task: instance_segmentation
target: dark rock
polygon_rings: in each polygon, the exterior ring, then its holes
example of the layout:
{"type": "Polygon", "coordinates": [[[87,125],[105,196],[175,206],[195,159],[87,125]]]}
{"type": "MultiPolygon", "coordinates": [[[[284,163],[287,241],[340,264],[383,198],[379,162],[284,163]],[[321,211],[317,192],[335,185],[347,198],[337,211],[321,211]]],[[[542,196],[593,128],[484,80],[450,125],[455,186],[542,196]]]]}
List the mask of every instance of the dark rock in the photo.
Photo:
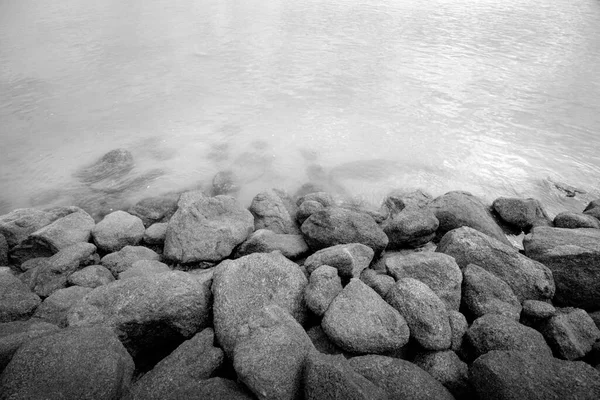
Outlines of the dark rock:
{"type": "Polygon", "coordinates": [[[465,335],[468,328],[468,324],[465,316],[461,313],[457,311],[453,310],[449,310],[448,314],[449,316],[449,321],[451,329],[451,345],[450,349],[455,352],[459,352],[462,347],[464,335],[465,335]]]}
{"type": "Polygon", "coordinates": [[[120,273],[119,274],[119,278],[120,280],[134,277],[166,272],[171,271],[169,266],[159,261],[153,260],[140,260],[133,263],[131,267],[120,273]]]}
{"type": "Polygon", "coordinates": [[[553,316],[540,323],[538,330],[541,332],[552,349],[556,357],[568,360],[573,360],[581,358],[588,354],[596,341],[600,340],[600,331],[596,326],[590,316],[583,309],[567,308],[558,309],[553,316]]]}
{"type": "Polygon", "coordinates": [[[573,229],[537,227],[523,241],[526,256],[545,264],[552,272],[556,286],[556,293],[554,300],[557,305],[578,307],[593,311],[600,308],[600,229],[573,229]]]}
{"type": "Polygon", "coordinates": [[[316,350],[324,354],[335,355],[343,354],[345,352],[334,344],[329,338],[324,331],[320,325],[317,325],[312,327],[306,331],[307,334],[311,340],[316,350]]]}
{"type": "Polygon", "coordinates": [[[304,265],[309,273],[311,273],[322,265],[327,265],[336,268],[340,277],[351,278],[359,277],[362,271],[368,267],[373,258],[374,254],[373,249],[363,244],[357,243],[350,244],[342,244],[329,247],[320,250],[311,255],[305,260],[304,265]]]}
{"type": "Polygon", "coordinates": [[[468,365],[461,360],[454,351],[440,351],[438,352],[422,352],[418,354],[414,360],[414,364],[426,371],[435,379],[446,387],[455,398],[460,399],[466,398],[471,395],[472,390],[469,383],[468,365]]]}
{"type": "Polygon", "coordinates": [[[502,219],[510,225],[514,226],[527,233],[535,226],[552,226],[551,221],[539,200],[531,198],[524,199],[520,198],[508,198],[502,197],[495,200],[492,205],[493,209],[497,212],[502,219]]]}
{"type": "Polygon", "coordinates": [[[3,273],[0,276],[0,323],[21,320],[29,318],[41,303],[41,299],[16,277],[11,274],[3,273]]]}
{"type": "Polygon", "coordinates": [[[145,231],[143,237],[143,243],[150,245],[163,245],[165,240],[168,223],[155,223],[148,227],[145,231]]]}
{"type": "Polygon", "coordinates": [[[69,213],[61,209],[46,211],[30,208],[17,209],[7,214],[0,216],[0,232],[5,238],[10,249],[24,241],[29,235],[69,213]]]}
{"type": "Polygon", "coordinates": [[[540,322],[551,317],[556,313],[556,309],[552,304],[545,302],[533,300],[525,300],[522,305],[522,308],[520,320],[521,323],[527,326],[533,327],[537,327],[540,322]]]}
{"type": "Polygon", "coordinates": [[[273,251],[280,251],[286,258],[295,259],[304,255],[309,251],[308,246],[301,235],[289,234],[279,234],[267,229],[259,229],[251,234],[241,245],[237,247],[234,253],[234,258],[238,258],[253,253],[269,253],[273,251]]]}
{"type": "Polygon", "coordinates": [[[0,233],[0,266],[7,266],[9,262],[8,259],[8,243],[6,239],[3,234],[0,233]]]}
{"type": "Polygon", "coordinates": [[[127,210],[128,213],[141,219],[145,227],[147,228],[157,223],[165,223],[170,219],[177,209],[177,204],[179,195],[175,194],[170,194],[161,196],[146,198],[138,202],[127,210]]]}
{"type": "Polygon", "coordinates": [[[588,204],[584,210],[584,214],[589,215],[595,218],[600,220],[600,199],[599,199],[592,201],[588,204]]]}
{"type": "Polygon", "coordinates": [[[67,323],[67,313],[71,307],[79,301],[93,289],[89,288],[76,286],[72,286],[67,288],[57,290],[48,297],[39,305],[34,314],[33,317],[60,327],[66,327],[67,323]]]}
{"type": "MultiPolygon", "coordinates": [[[[499,277],[509,285],[520,302],[527,299],[540,300],[552,299],[555,290],[553,274],[546,266],[519,253],[516,248],[504,244],[472,228],[464,227],[447,233],[437,247],[436,251],[453,256],[461,269],[471,263],[479,266],[499,277]]],[[[550,228],[538,228],[542,229],[552,229],[550,228]]]]}
{"type": "Polygon", "coordinates": [[[206,380],[195,380],[173,389],[170,393],[166,393],[159,399],[164,400],[200,399],[215,400],[252,400],[256,398],[243,386],[231,380],[218,377],[214,377],[206,380]]]}
{"type": "Polygon", "coordinates": [[[554,219],[554,226],[558,228],[576,229],[579,228],[591,228],[600,229],[600,220],[588,214],[566,211],[558,214],[554,219]]]}
{"type": "Polygon", "coordinates": [[[90,184],[106,179],[110,179],[123,177],[132,170],[134,166],[134,162],[132,154],[128,151],[124,149],[116,149],[109,152],[104,155],[94,163],[80,169],[74,174],[76,178],[85,183],[90,184]]]}
{"type": "Polygon", "coordinates": [[[395,214],[383,222],[382,227],[389,239],[388,247],[391,249],[406,248],[415,248],[423,245],[429,242],[434,238],[439,225],[439,221],[430,209],[411,209],[409,208],[395,214]]]}
{"type": "Polygon", "coordinates": [[[378,294],[384,299],[388,292],[394,285],[396,283],[394,278],[384,273],[376,271],[372,269],[366,269],[361,273],[360,278],[363,282],[374,290],[378,294]]]}
{"type": "Polygon", "coordinates": [[[254,197],[248,210],[254,215],[254,224],[255,230],[262,229],[267,229],[280,234],[300,234],[300,230],[296,222],[297,207],[289,196],[283,191],[275,189],[259,193],[254,197]]]}
{"type": "Polygon", "coordinates": [[[340,277],[338,275],[338,270],[327,265],[323,265],[312,272],[309,278],[309,282],[305,289],[304,297],[306,304],[311,311],[318,316],[323,316],[333,300],[343,289],[340,277]]]}
{"type": "Polygon", "coordinates": [[[93,218],[83,210],[79,210],[56,220],[31,234],[28,239],[33,244],[47,248],[53,254],[65,248],[77,243],[90,241],[91,232],[95,225],[93,218]]]}
{"type": "Polygon", "coordinates": [[[103,266],[110,270],[113,276],[117,277],[122,272],[130,268],[136,261],[145,260],[159,261],[162,257],[152,250],[142,246],[126,246],[118,252],[108,254],[101,259],[102,266],[103,266]]]}
{"type": "Polygon", "coordinates": [[[17,321],[0,323],[0,373],[4,370],[12,358],[15,352],[25,343],[37,337],[49,334],[60,330],[57,326],[49,323],[38,321],[34,319],[24,321],[17,321]]]}
{"type": "Polygon", "coordinates": [[[120,250],[127,245],[134,246],[140,243],[144,233],[145,229],[141,219],[123,211],[116,211],[107,215],[93,228],[92,233],[94,243],[102,250],[106,252],[115,252],[120,250]]]}
{"type": "Polygon", "coordinates": [[[116,400],[125,394],[129,387],[134,368],[133,361],[114,333],[103,327],[85,327],[87,328],[67,329],[29,341],[19,348],[4,371],[0,379],[0,391],[6,399],[25,399],[29,400],[46,399],[116,400]]]}

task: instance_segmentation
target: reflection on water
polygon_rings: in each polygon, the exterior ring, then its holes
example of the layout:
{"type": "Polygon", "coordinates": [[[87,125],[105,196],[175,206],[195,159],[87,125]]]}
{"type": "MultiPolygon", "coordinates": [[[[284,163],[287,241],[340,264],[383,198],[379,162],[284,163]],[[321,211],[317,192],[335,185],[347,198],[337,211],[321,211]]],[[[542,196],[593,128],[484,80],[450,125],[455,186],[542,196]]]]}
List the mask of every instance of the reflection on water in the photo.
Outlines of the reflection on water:
{"type": "Polygon", "coordinates": [[[588,199],[600,196],[600,75],[600,3],[595,0],[559,0],[542,3],[531,0],[435,0],[429,1],[271,0],[102,1],[72,0],[50,2],[0,0],[0,213],[14,207],[66,204],[100,204],[109,209],[158,193],[201,186],[208,188],[219,171],[239,179],[239,195],[246,203],[259,190],[273,186],[294,190],[309,179],[344,196],[357,196],[376,204],[391,189],[422,188],[435,195],[454,189],[467,190],[491,200],[499,196],[535,196],[548,205],[551,214],[566,209],[580,210],[588,199]],[[74,173],[117,147],[129,150],[136,164],[126,179],[107,183],[104,188],[81,184],[74,173]],[[587,191],[568,198],[555,182],[581,187],[587,191]]]}

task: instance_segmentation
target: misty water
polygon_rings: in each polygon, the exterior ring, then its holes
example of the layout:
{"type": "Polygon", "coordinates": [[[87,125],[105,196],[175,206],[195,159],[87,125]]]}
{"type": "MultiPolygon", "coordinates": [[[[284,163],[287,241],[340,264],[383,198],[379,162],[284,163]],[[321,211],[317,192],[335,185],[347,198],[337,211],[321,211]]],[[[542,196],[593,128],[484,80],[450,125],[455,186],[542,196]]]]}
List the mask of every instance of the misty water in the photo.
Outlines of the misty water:
{"type": "Polygon", "coordinates": [[[531,196],[540,199],[552,214],[566,209],[580,211],[591,198],[600,197],[600,1],[596,0],[429,0],[193,0],[165,1],[62,0],[54,2],[27,0],[0,0],[0,214],[17,207],[94,204],[115,209],[144,197],[193,188],[209,188],[216,172],[230,169],[240,178],[240,200],[246,203],[260,190],[278,186],[292,192],[309,180],[339,194],[377,204],[390,190],[421,188],[436,196],[450,190],[467,190],[490,201],[499,196],[531,196]],[[77,180],[76,172],[116,147],[131,151],[136,162],[125,183],[113,191],[91,187],[77,180]],[[568,197],[554,185],[559,181],[587,192],[568,197]]]}

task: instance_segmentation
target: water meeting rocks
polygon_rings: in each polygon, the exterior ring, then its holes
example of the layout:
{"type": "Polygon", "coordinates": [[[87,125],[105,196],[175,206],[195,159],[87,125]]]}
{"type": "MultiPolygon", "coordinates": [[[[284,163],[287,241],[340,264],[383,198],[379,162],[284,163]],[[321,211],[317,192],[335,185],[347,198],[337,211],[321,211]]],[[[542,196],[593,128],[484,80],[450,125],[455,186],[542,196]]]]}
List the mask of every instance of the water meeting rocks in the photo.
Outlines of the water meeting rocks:
{"type": "Polygon", "coordinates": [[[502,197],[497,199],[493,202],[492,207],[505,222],[525,232],[529,232],[533,226],[552,226],[551,221],[543,207],[540,201],[532,198],[523,199],[519,198],[510,198],[502,197]]]}
{"type": "Polygon", "coordinates": [[[141,219],[145,227],[149,227],[156,223],[168,221],[177,210],[178,195],[165,195],[163,196],[159,196],[147,198],[141,200],[127,210],[129,214],[133,215],[141,219]]]}
{"type": "Polygon", "coordinates": [[[575,229],[580,228],[591,228],[600,229],[600,220],[590,215],[583,213],[577,213],[569,211],[558,213],[554,219],[554,227],[561,228],[575,229]]]}
{"type": "Polygon", "coordinates": [[[74,175],[77,179],[89,185],[104,179],[117,178],[124,176],[132,170],[134,166],[134,161],[133,156],[128,150],[122,149],[114,149],[105,154],[95,162],[84,167],[78,170],[74,175]]]}
{"type": "Polygon", "coordinates": [[[285,192],[275,189],[259,193],[254,197],[250,206],[249,210],[254,216],[255,229],[267,229],[280,234],[300,234],[299,228],[296,222],[297,206],[285,192]]]}

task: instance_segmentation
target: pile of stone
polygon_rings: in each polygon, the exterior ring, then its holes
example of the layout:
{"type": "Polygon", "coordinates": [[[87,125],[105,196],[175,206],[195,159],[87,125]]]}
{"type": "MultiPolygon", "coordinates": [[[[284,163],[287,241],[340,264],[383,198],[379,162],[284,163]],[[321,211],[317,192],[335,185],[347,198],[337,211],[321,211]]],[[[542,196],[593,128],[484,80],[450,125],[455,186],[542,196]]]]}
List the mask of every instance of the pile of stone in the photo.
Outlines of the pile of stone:
{"type": "Polygon", "coordinates": [[[421,191],[389,195],[381,209],[341,203],[322,191],[292,198],[278,189],[257,194],[248,210],[226,195],[208,196],[198,191],[143,200],[126,211],[114,211],[97,223],[81,208],[18,209],[0,218],[0,399],[549,399],[599,399],[600,391],[600,200],[591,203],[582,213],[564,212],[551,219],[534,199],[498,198],[491,207],[467,192],[450,192],[435,199],[421,191]],[[521,250],[504,232],[525,232],[521,250]]]}

